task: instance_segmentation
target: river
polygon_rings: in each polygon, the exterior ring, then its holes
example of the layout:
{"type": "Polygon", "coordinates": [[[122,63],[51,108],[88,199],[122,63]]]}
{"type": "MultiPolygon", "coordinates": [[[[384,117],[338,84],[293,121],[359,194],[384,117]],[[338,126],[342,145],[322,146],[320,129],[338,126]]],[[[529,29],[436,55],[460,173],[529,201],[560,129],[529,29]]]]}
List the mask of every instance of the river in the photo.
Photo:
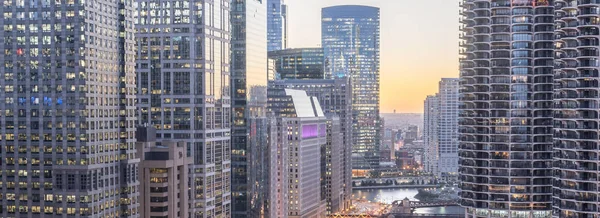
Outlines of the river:
{"type": "MultiPolygon", "coordinates": [[[[418,192],[418,190],[410,188],[409,189],[403,188],[405,189],[369,189],[353,190],[353,198],[358,198],[390,204],[396,200],[401,200],[407,197],[413,201],[418,201],[414,197],[418,192]]],[[[443,207],[421,208],[416,209],[414,213],[421,214],[464,214],[464,209],[458,206],[451,206],[449,207],[443,207]]]]}

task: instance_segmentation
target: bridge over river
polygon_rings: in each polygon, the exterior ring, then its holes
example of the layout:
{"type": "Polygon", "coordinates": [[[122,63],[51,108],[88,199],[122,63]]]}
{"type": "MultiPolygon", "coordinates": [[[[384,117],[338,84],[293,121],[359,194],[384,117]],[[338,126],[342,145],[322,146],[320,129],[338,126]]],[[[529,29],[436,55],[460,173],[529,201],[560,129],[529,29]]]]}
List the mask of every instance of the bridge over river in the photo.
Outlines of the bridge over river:
{"type": "Polygon", "coordinates": [[[457,200],[445,200],[425,202],[416,201],[412,201],[407,198],[404,198],[406,199],[394,201],[392,204],[392,209],[391,207],[390,213],[401,213],[406,214],[410,213],[415,209],[417,208],[434,207],[459,206],[459,201],[457,200]]]}

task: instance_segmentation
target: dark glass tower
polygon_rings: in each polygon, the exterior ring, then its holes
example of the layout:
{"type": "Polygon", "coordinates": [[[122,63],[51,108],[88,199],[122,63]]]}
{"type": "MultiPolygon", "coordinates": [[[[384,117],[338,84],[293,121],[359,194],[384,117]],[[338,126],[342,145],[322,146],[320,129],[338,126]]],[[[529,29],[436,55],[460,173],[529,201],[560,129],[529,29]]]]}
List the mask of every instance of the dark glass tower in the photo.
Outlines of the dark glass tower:
{"type": "Polygon", "coordinates": [[[552,0],[527,0],[519,1],[497,0],[489,1],[463,0],[462,7],[460,82],[461,95],[460,99],[461,109],[459,125],[459,158],[462,199],[461,203],[468,215],[475,217],[526,217],[545,218],[551,216],[552,206],[552,120],[553,64],[554,53],[553,38],[554,13],[552,0]]]}
{"type": "Polygon", "coordinates": [[[270,51],[268,54],[269,59],[273,59],[275,62],[275,70],[278,76],[276,77],[284,80],[289,79],[324,79],[325,61],[322,48],[299,48],[297,49],[289,49],[270,51]]]}
{"type": "Polygon", "coordinates": [[[353,121],[353,169],[369,169],[378,167],[380,159],[379,149],[380,145],[379,99],[380,43],[380,9],[375,7],[351,5],[327,7],[322,9],[322,44],[325,60],[328,64],[325,70],[325,78],[331,78],[346,76],[352,78],[353,84],[353,97],[352,101],[353,121]]]}
{"type": "Polygon", "coordinates": [[[261,217],[265,215],[267,209],[265,203],[268,186],[266,172],[261,168],[267,166],[265,155],[266,149],[266,131],[267,75],[267,5],[265,1],[255,0],[233,0],[232,5],[231,17],[232,31],[231,61],[232,79],[232,88],[233,130],[232,137],[232,191],[233,217],[261,217]]]}

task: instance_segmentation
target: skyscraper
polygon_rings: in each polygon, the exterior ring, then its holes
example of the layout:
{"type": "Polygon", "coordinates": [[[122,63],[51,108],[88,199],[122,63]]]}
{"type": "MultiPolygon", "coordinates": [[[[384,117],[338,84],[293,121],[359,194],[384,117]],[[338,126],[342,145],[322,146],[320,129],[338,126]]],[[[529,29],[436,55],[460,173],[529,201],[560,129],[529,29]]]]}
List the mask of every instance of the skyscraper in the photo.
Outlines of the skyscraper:
{"type": "Polygon", "coordinates": [[[429,172],[433,173],[438,176],[456,176],[458,173],[458,120],[459,108],[458,104],[459,98],[459,79],[453,78],[442,78],[439,84],[438,93],[433,96],[428,96],[425,101],[424,112],[424,133],[423,137],[426,149],[425,162],[425,169],[429,172]]]}
{"type": "Polygon", "coordinates": [[[459,98],[459,79],[455,78],[442,78],[439,84],[438,96],[439,100],[438,132],[439,136],[438,138],[439,142],[438,149],[439,158],[438,163],[438,169],[442,176],[454,176],[458,175],[458,122],[459,108],[458,104],[459,98]]]}
{"type": "Polygon", "coordinates": [[[288,151],[288,157],[284,157],[284,162],[290,163],[271,177],[281,173],[287,173],[288,180],[282,182],[286,183],[288,191],[287,206],[288,213],[285,217],[295,218],[304,217],[322,217],[324,212],[325,206],[321,196],[327,194],[321,192],[321,188],[322,170],[322,154],[321,150],[327,143],[327,120],[316,97],[311,97],[307,95],[305,91],[289,89],[269,88],[269,99],[268,106],[269,112],[273,112],[277,128],[276,134],[278,146],[282,146],[281,151],[288,151]]]}
{"type": "Polygon", "coordinates": [[[138,94],[139,124],[152,124],[157,130],[157,141],[182,141],[186,143],[186,150],[194,161],[189,167],[190,172],[188,180],[190,188],[189,212],[191,217],[231,217],[231,126],[230,47],[230,0],[202,1],[198,0],[188,1],[169,1],[138,0],[138,12],[136,29],[137,53],[138,94]]]}
{"type": "MultiPolygon", "coordinates": [[[[598,100],[600,88],[598,71],[600,66],[598,62],[599,55],[598,28],[600,17],[597,12],[600,7],[600,1],[555,1],[555,44],[554,97],[554,180],[554,210],[553,217],[597,217],[600,212],[600,207],[598,200],[600,193],[598,180],[600,173],[598,158],[599,153],[598,128],[599,121],[598,100]]],[[[551,83],[552,77],[538,78],[551,83]]]]}
{"type": "Polygon", "coordinates": [[[267,5],[265,1],[249,0],[237,0],[232,2],[231,21],[232,26],[231,67],[232,100],[233,116],[232,151],[232,191],[233,217],[260,217],[265,208],[264,191],[268,184],[264,182],[257,182],[257,179],[266,178],[260,173],[267,173],[259,167],[266,165],[259,162],[264,161],[265,144],[260,137],[266,135],[266,129],[265,125],[266,114],[268,69],[267,50],[267,5]]]}
{"type": "Polygon", "coordinates": [[[322,43],[325,60],[328,64],[325,71],[326,78],[345,76],[352,78],[353,82],[353,98],[352,102],[353,120],[353,147],[352,151],[357,161],[353,163],[353,168],[360,169],[370,169],[378,167],[379,163],[380,132],[379,113],[379,59],[380,53],[379,49],[380,39],[380,8],[366,6],[346,5],[322,8],[322,43]]]}
{"type": "Polygon", "coordinates": [[[139,160],[135,158],[135,66],[133,16],[134,5],[132,1],[5,1],[2,7],[4,31],[0,32],[3,68],[0,80],[0,106],[1,186],[2,192],[0,217],[138,217],[138,182],[136,170],[139,160]]]}
{"type": "Polygon", "coordinates": [[[435,175],[439,175],[438,164],[439,155],[438,152],[439,142],[438,138],[439,124],[439,97],[436,95],[429,95],[424,102],[424,112],[423,139],[425,148],[424,161],[423,163],[425,171],[431,173],[435,175]]]}
{"type": "Polygon", "coordinates": [[[288,38],[288,29],[287,31],[288,23],[288,11],[287,6],[284,2],[284,0],[267,0],[267,27],[268,51],[282,50],[287,48],[288,38]]]}
{"type": "Polygon", "coordinates": [[[552,1],[542,0],[510,1],[481,1],[463,0],[462,5],[460,80],[461,95],[460,99],[461,109],[459,130],[460,144],[460,168],[462,205],[471,216],[507,217],[550,217],[552,213],[552,122],[553,58],[554,54],[553,37],[554,13],[552,1]]]}
{"type": "MultiPolygon", "coordinates": [[[[352,107],[351,103],[352,99],[352,86],[349,78],[337,78],[324,80],[320,79],[304,79],[294,80],[290,79],[273,81],[269,82],[269,89],[292,89],[305,91],[307,95],[316,97],[323,111],[327,116],[331,116],[335,115],[339,117],[340,126],[340,130],[343,134],[341,145],[342,157],[338,160],[341,162],[342,178],[341,185],[343,186],[342,190],[343,194],[340,201],[339,207],[334,205],[330,207],[328,212],[334,213],[340,210],[348,209],[351,205],[352,191],[352,169],[351,162],[352,158],[351,154],[352,132],[352,107]]],[[[332,135],[332,138],[338,138],[332,135]]]]}
{"type": "Polygon", "coordinates": [[[289,49],[270,51],[268,54],[269,58],[275,60],[275,67],[278,78],[283,79],[325,79],[324,72],[326,63],[323,54],[323,48],[298,48],[296,49],[289,49]]]}

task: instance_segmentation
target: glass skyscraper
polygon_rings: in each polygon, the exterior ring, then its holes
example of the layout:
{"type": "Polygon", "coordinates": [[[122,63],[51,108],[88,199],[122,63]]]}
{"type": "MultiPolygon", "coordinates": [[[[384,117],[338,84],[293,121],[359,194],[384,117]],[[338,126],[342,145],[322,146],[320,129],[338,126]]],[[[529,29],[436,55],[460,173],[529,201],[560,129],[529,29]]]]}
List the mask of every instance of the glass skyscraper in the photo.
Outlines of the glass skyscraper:
{"type": "Polygon", "coordinates": [[[137,165],[140,159],[135,159],[135,93],[134,12],[133,2],[100,0],[88,1],[4,1],[0,11],[3,15],[0,48],[3,52],[0,61],[3,65],[0,78],[0,141],[1,151],[0,180],[1,196],[0,217],[139,217],[137,165]]]}
{"type": "Polygon", "coordinates": [[[379,147],[381,142],[380,137],[379,102],[380,40],[380,9],[375,7],[351,5],[327,7],[322,9],[322,44],[325,60],[328,64],[325,70],[325,78],[332,78],[346,76],[352,78],[353,90],[352,108],[353,112],[353,169],[369,169],[378,167],[380,159],[379,147]]]}
{"type": "Polygon", "coordinates": [[[267,27],[268,51],[281,50],[287,48],[288,39],[287,22],[288,20],[287,15],[288,11],[287,6],[284,2],[284,0],[266,0],[268,5],[267,12],[267,27]]]}
{"type": "MultiPolygon", "coordinates": [[[[459,126],[459,152],[462,206],[466,208],[467,216],[478,217],[519,217],[542,218],[550,217],[552,212],[553,159],[558,154],[553,152],[553,137],[560,136],[552,133],[553,121],[553,89],[557,84],[553,79],[553,60],[555,52],[554,41],[554,4],[547,0],[479,1],[475,0],[462,0],[461,20],[460,99],[461,108],[459,126]]],[[[560,216],[564,217],[582,217],[580,216],[560,216]]]]}
{"type": "Polygon", "coordinates": [[[284,79],[324,79],[325,61],[322,48],[300,48],[296,49],[288,49],[272,51],[268,52],[269,59],[273,59],[275,62],[275,70],[278,75],[277,78],[284,79]]]}
{"type": "Polygon", "coordinates": [[[232,195],[233,217],[262,217],[266,213],[265,196],[268,185],[266,180],[267,176],[262,174],[268,172],[260,169],[267,166],[265,157],[266,147],[266,123],[267,85],[267,5],[265,1],[255,0],[234,0],[232,4],[231,18],[232,30],[231,60],[233,125],[232,134],[232,195]]]}
{"type": "Polygon", "coordinates": [[[174,0],[157,1],[151,0],[137,0],[138,15],[136,25],[138,92],[139,124],[151,124],[157,131],[157,141],[182,141],[186,143],[186,150],[194,161],[189,167],[190,171],[188,181],[190,189],[189,216],[194,218],[215,217],[231,217],[231,130],[230,43],[230,0],[205,1],[201,0],[184,1],[174,0]]]}

